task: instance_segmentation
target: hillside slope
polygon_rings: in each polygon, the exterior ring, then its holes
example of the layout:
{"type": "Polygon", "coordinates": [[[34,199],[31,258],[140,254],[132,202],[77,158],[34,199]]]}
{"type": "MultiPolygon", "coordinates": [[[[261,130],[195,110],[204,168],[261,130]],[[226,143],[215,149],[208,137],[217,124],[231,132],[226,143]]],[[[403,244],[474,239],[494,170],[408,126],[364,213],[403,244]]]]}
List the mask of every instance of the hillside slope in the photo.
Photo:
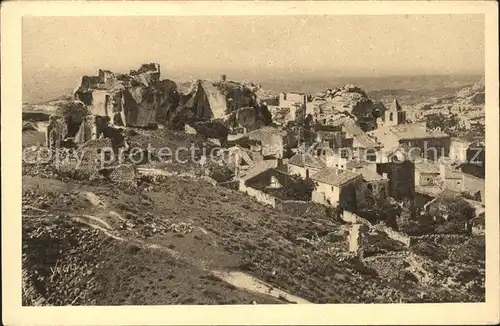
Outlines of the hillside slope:
{"type": "MultiPolygon", "coordinates": [[[[274,298],[236,289],[210,276],[204,276],[204,271],[243,272],[298,297],[315,303],[484,301],[484,255],[476,255],[484,250],[484,238],[452,239],[444,246],[425,243],[417,248],[405,248],[381,234],[370,235],[370,256],[361,261],[347,251],[346,235],[347,225],[328,219],[324,213],[284,212],[265,207],[244,194],[199,180],[174,176],[154,182],[143,179],[138,188],[123,187],[105,182],[99,184],[39,178],[40,172],[27,169],[23,180],[24,230],[23,245],[29,247],[33,232],[46,232],[76,217],[84,222],[98,225],[106,232],[144,249],[139,250],[111,243],[108,247],[94,244],[105,239],[91,240],[95,235],[84,237],[78,225],[64,226],[68,236],[49,236],[50,247],[77,240],[77,248],[99,248],[104,254],[88,253],[97,259],[92,274],[96,272],[96,286],[104,293],[88,296],[98,304],[132,303],[137,304],[163,303],[240,303],[253,301],[264,303],[274,298]],[[48,223],[39,230],[38,220],[47,215],[48,223]],[[150,248],[167,248],[160,253],[152,254],[150,248]]],[[[86,254],[73,247],[70,251],[62,250],[67,256],[50,258],[50,253],[26,249],[23,267],[31,280],[37,279],[36,275],[55,266],[57,258],[71,264],[75,259],[79,271],[85,264],[86,254]],[[49,264],[36,265],[33,261],[43,261],[49,264]]],[[[51,289],[52,297],[67,294],[46,280],[41,283],[51,289]]],[[[47,294],[38,287],[39,296],[47,299],[47,294]]],[[[77,299],[74,304],[88,302],[77,299]]]]}

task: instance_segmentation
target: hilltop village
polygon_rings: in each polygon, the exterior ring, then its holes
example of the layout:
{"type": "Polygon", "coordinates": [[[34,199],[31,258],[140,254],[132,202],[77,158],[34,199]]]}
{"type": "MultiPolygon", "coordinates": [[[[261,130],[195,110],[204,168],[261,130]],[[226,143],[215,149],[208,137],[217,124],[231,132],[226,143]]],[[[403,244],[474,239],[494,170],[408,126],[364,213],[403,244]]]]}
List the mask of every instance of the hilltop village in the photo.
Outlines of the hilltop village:
{"type": "MultiPolygon", "coordinates": [[[[63,160],[57,167],[23,162],[23,174],[27,177],[45,177],[80,183],[103,182],[140,196],[153,207],[146,194],[152,192],[177,193],[181,202],[191,193],[191,205],[199,204],[209,211],[213,201],[221,203],[217,211],[222,214],[228,198],[234,198],[265,211],[268,216],[277,215],[272,230],[284,221],[282,214],[303,218],[309,226],[295,232],[292,226],[282,227],[273,237],[293,238],[294,253],[299,248],[315,248],[325,241],[338,242],[335,255],[331,248],[324,252],[342,266],[344,259],[353,259],[376,271],[377,277],[359,272],[335,280],[367,278],[390,280],[389,271],[379,267],[377,259],[394,259],[406,262],[402,269],[411,276],[411,295],[400,288],[376,283],[370,295],[352,288],[351,302],[431,301],[441,294],[428,289],[443,285],[446,291],[456,291],[458,302],[468,291],[484,299],[484,271],[464,281],[453,278],[451,264],[453,257],[445,258],[447,272],[434,272],[437,262],[429,263],[422,243],[432,242],[433,248],[463,245],[484,234],[485,189],[484,174],[484,140],[465,138],[448,132],[450,126],[433,123],[425,114],[414,114],[395,98],[387,104],[370,100],[364,90],[355,85],[328,88],[316,94],[284,92],[271,96],[258,84],[233,81],[223,74],[218,81],[196,80],[188,87],[160,78],[160,64],[151,63],[122,74],[100,69],[96,76],[84,76],[71,98],[59,103],[49,118],[38,112],[23,112],[25,136],[44,127],[44,143],[25,145],[35,153],[37,146],[65,148],[84,153],[83,163],[78,168],[74,159],[63,160]],[[154,153],[152,159],[139,162],[131,158],[147,151],[147,143],[155,146],[216,148],[217,159],[197,151],[196,160],[179,163],[172,156],[163,161],[154,153]],[[105,146],[129,155],[123,159],[109,160],[104,167],[97,164],[105,146]],[[209,201],[199,198],[205,186],[198,184],[199,191],[190,188],[195,181],[215,187],[209,201]],[[327,232],[313,231],[329,223],[337,225],[327,232]],[[377,292],[379,288],[392,288],[393,294],[377,292]],[[129,153],[132,148],[139,148],[142,153],[129,153]],[[324,241],[326,234],[337,239],[324,241]]],[[[313,290],[331,281],[329,272],[316,270],[309,276],[289,277],[286,281],[279,278],[291,264],[276,258],[289,250],[280,249],[264,261],[266,254],[256,255],[262,247],[250,237],[233,242],[244,241],[240,249],[227,249],[244,255],[248,273],[311,301],[328,302],[340,300],[327,291],[313,290]]],[[[140,222],[114,218],[123,230],[129,230],[140,223],[143,236],[150,237],[163,232],[155,210],[150,212],[156,217],[140,222]]],[[[255,213],[235,213],[231,220],[249,224],[255,213]]],[[[480,105],[475,86],[458,94],[460,98],[471,97],[480,105]]],[[[209,216],[199,221],[209,233],[230,232],[207,227],[209,216]]],[[[175,222],[175,233],[183,233],[192,224],[175,222]]],[[[464,121],[450,130],[473,128],[464,121]]],[[[304,253],[297,266],[310,266],[304,253]]],[[[142,208],[130,209],[133,216],[141,215],[142,208]]],[[[79,217],[81,223],[93,225],[94,221],[79,217]]],[[[28,190],[26,196],[37,196],[35,190],[28,190]]],[[[195,220],[193,213],[185,211],[186,217],[195,220]]]]}
{"type": "MultiPolygon", "coordinates": [[[[180,93],[173,81],[160,79],[160,65],[152,63],[142,65],[137,71],[133,70],[128,74],[115,74],[106,70],[100,70],[98,76],[85,76],[74,96],[96,117],[109,117],[111,125],[118,127],[159,128],[183,128],[186,133],[197,135],[223,147],[227,155],[225,163],[232,171],[242,190],[248,182],[260,179],[260,188],[281,188],[279,173],[313,180],[317,185],[312,192],[310,200],[321,204],[344,209],[356,213],[362,206],[371,207],[374,200],[392,198],[401,201],[407,199],[434,198],[443,190],[452,191],[478,203],[484,202],[484,180],[461,171],[478,153],[484,158],[483,145],[452,137],[438,127],[428,128],[426,120],[410,121],[404,108],[394,99],[389,107],[371,101],[363,90],[353,84],[329,89],[314,95],[289,92],[279,94],[279,98],[260,98],[259,93],[260,85],[228,81],[224,74],[217,82],[196,80],[186,94],[180,93]]],[[[95,136],[95,132],[88,135],[90,141],[95,136]]]]}

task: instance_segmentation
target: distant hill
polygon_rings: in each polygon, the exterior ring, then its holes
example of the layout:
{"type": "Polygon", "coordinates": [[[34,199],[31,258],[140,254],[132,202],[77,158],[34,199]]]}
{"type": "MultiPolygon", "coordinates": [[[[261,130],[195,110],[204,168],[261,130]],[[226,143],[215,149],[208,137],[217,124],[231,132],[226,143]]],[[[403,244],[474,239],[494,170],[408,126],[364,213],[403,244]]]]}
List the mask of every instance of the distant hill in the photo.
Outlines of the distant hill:
{"type": "MultiPolygon", "coordinates": [[[[250,76],[267,91],[274,94],[284,91],[293,91],[314,94],[330,87],[338,87],[348,84],[356,84],[374,96],[374,100],[387,95],[398,95],[400,91],[405,95],[415,95],[408,92],[417,90],[422,91],[427,90],[442,93],[452,89],[456,91],[481,79],[483,76],[473,75],[463,75],[455,76],[443,75],[421,76],[387,76],[363,77],[355,76],[351,77],[328,75],[324,73],[298,74],[294,75],[275,73],[267,71],[250,76]],[[382,91],[381,94],[375,91],[382,91]]],[[[82,75],[95,73],[94,71],[43,69],[32,71],[23,70],[23,101],[32,104],[40,104],[71,93],[79,83],[82,75]]],[[[169,75],[165,69],[163,78],[173,79],[181,88],[188,86],[192,83],[186,81],[191,79],[179,79],[169,75]]],[[[246,78],[240,78],[229,76],[232,80],[243,80],[246,78]]]]}
{"type": "Polygon", "coordinates": [[[284,77],[269,79],[260,79],[258,80],[265,89],[283,91],[293,91],[313,94],[330,87],[339,87],[346,84],[354,84],[358,85],[369,93],[376,91],[390,92],[399,91],[408,94],[413,91],[423,91],[444,93],[449,91],[453,93],[461,88],[471,84],[482,78],[482,76],[476,75],[443,76],[439,75],[431,76],[393,76],[371,77],[335,77],[337,76],[322,77],[311,75],[302,75],[295,77],[284,77]]]}
{"type": "Polygon", "coordinates": [[[406,105],[411,105],[434,98],[438,98],[455,97],[456,94],[464,85],[460,86],[452,87],[440,87],[433,89],[416,89],[412,90],[404,89],[389,89],[369,91],[368,90],[367,94],[370,99],[374,101],[381,101],[385,103],[390,102],[397,98],[400,103],[406,105]]]}

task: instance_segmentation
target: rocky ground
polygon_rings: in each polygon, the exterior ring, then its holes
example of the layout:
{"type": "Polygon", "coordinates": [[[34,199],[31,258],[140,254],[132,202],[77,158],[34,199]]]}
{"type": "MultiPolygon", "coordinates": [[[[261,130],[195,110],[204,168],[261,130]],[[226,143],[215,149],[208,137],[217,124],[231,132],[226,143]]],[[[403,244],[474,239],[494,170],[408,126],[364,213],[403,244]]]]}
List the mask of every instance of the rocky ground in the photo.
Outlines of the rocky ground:
{"type": "MultiPolygon", "coordinates": [[[[242,193],[195,178],[173,176],[156,179],[139,177],[134,187],[103,179],[89,180],[61,174],[49,165],[23,164],[23,301],[25,305],[47,304],[55,305],[178,304],[220,304],[310,302],[319,303],[484,301],[484,237],[451,239],[439,244],[435,239],[425,239],[416,247],[405,247],[381,233],[370,232],[365,258],[360,259],[348,252],[347,237],[349,226],[317,212],[308,214],[278,211],[262,205],[242,193]],[[256,284],[270,284],[262,292],[256,284]]],[[[142,144],[146,141],[161,144],[168,141],[177,146],[191,142],[190,138],[163,129],[134,136],[132,140],[142,144]]],[[[180,166],[180,170],[194,170],[193,166],[180,166]]]]}

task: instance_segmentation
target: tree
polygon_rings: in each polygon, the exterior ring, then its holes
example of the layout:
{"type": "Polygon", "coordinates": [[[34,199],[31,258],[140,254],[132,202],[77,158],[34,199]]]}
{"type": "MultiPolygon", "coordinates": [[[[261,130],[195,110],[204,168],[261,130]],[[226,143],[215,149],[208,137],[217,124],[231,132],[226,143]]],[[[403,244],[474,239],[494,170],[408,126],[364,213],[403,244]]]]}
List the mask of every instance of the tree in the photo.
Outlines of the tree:
{"type": "Polygon", "coordinates": [[[304,127],[305,129],[309,129],[310,128],[313,121],[313,117],[312,114],[308,114],[305,119],[304,122],[304,127]]]}
{"type": "Polygon", "coordinates": [[[470,232],[470,228],[472,221],[476,214],[474,207],[461,197],[449,195],[443,195],[438,197],[435,203],[430,208],[429,213],[438,224],[435,229],[436,233],[459,233],[470,232]]]}
{"type": "Polygon", "coordinates": [[[439,114],[435,114],[428,116],[426,124],[427,128],[431,129],[440,128],[444,132],[451,135],[456,135],[457,130],[459,123],[459,117],[455,114],[447,115],[440,113],[439,114]]]}
{"type": "Polygon", "coordinates": [[[286,177],[286,181],[282,183],[282,188],[269,188],[263,189],[268,193],[274,196],[287,200],[295,200],[310,201],[313,192],[316,186],[313,180],[309,178],[303,179],[298,175],[290,175],[286,177]]]}
{"type": "Polygon", "coordinates": [[[311,195],[315,188],[315,184],[313,180],[309,178],[303,179],[298,175],[291,175],[288,179],[285,185],[283,185],[285,193],[288,198],[293,198],[297,200],[302,200],[306,201],[311,200],[311,195]]]}
{"type": "Polygon", "coordinates": [[[401,215],[402,209],[392,198],[388,198],[374,197],[373,200],[372,205],[359,211],[359,215],[365,218],[371,222],[376,223],[380,221],[384,221],[386,225],[396,229],[398,228],[397,218],[401,215]]]}

